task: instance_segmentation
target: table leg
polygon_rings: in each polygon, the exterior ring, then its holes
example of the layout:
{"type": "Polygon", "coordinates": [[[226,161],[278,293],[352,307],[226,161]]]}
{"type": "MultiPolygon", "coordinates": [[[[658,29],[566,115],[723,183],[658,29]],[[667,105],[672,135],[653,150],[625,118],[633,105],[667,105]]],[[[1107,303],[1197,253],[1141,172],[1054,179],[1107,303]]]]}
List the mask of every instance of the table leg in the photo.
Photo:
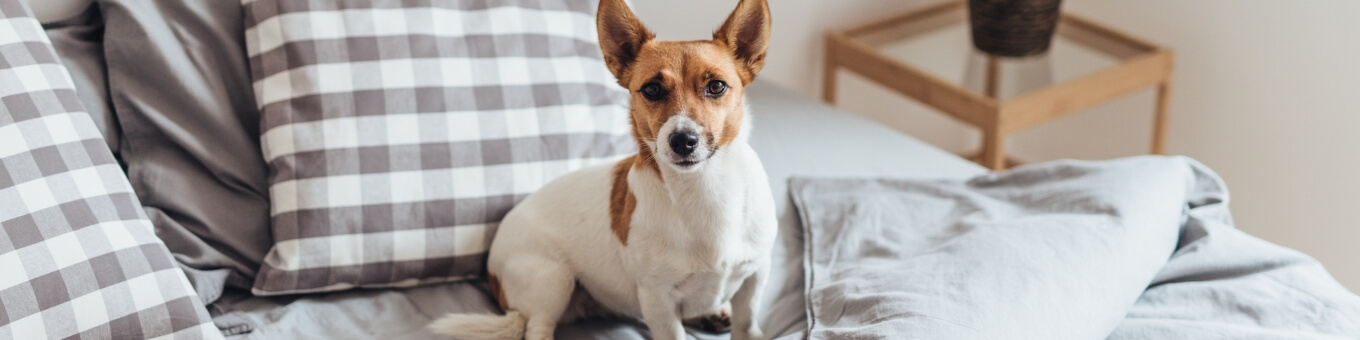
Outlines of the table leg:
{"type": "Polygon", "coordinates": [[[984,134],[983,143],[980,155],[980,164],[989,169],[994,171],[998,171],[1006,169],[1006,157],[1005,148],[1006,136],[998,127],[984,129],[984,134]]]}
{"type": "Polygon", "coordinates": [[[999,92],[1000,63],[999,58],[993,55],[987,54],[986,80],[985,85],[985,94],[995,99],[998,98],[999,92]]]}
{"type": "Polygon", "coordinates": [[[1165,155],[1165,143],[1169,106],[1169,98],[1170,94],[1171,80],[1167,79],[1158,86],[1157,95],[1157,103],[1154,121],[1154,126],[1152,146],[1152,154],[1165,155]]]}

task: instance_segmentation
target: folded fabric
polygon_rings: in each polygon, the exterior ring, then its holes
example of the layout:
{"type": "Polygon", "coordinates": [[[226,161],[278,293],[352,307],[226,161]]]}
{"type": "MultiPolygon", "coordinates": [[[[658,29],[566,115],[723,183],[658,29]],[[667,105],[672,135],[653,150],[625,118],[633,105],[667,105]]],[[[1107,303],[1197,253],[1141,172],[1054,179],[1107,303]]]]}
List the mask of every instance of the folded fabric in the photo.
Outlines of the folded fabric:
{"type": "Polygon", "coordinates": [[[1360,339],[1360,298],[1333,280],[1319,262],[1297,251],[1261,240],[1234,228],[1228,205],[1228,192],[1222,181],[1210,170],[1197,163],[1188,162],[1194,170],[1196,186],[1188,199],[1177,249],[1108,339],[1262,339],[1267,338],[1360,339]]]}
{"type": "Polygon", "coordinates": [[[1360,336],[1360,299],[1339,286],[1315,261],[1234,230],[1228,217],[1226,189],[1213,173],[1193,160],[1175,157],[1139,157],[1106,162],[1066,161],[1030,166],[965,181],[921,181],[882,179],[793,179],[790,189],[805,225],[809,331],[810,338],[1088,339],[1111,337],[1120,339],[1306,337],[1315,335],[1360,336]]]}
{"type": "Polygon", "coordinates": [[[102,21],[94,28],[102,30],[103,63],[107,84],[108,97],[122,133],[117,150],[144,210],[206,304],[217,300],[226,288],[248,289],[254,281],[256,271],[270,247],[266,167],[259,145],[260,111],[256,108],[245,54],[241,5],[235,1],[98,0],[102,21]]]}

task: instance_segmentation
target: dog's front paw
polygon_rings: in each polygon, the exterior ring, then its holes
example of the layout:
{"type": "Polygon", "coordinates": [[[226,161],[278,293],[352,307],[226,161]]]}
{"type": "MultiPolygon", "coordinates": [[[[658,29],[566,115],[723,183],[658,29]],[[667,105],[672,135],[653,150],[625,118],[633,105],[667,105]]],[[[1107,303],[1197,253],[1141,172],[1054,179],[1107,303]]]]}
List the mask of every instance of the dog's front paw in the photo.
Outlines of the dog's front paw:
{"type": "Polygon", "coordinates": [[[726,333],[731,331],[731,316],[729,311],[725,308],[712,314],[689,319],[684,321],[685,325],[710,333],[726,333]]]}

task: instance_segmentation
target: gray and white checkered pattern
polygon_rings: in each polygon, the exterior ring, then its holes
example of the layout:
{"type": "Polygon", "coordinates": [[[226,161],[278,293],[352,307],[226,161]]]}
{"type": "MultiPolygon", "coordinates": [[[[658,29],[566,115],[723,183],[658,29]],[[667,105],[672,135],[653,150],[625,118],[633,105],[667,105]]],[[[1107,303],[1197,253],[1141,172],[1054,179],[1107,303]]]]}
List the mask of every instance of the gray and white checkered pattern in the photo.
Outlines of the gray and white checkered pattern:
{"type": "Polygon", "coordinates": [[[407,286],[472,278],[482,273],[485,253],[498,222],[519,199],[557,177],[588,164],[611,160],[634,150],[626,108],[627,96],[604,66],[597,43],[592,0],[345,1],[245,0],[246,38],[257,100],[263,111],[262,144],[270,169],[274,245],[258,275],[253,290],[258,296],[371,287],[407,286]]]}
{"type": "Polygon", "coordinates": [[[222,338],[199,299],[144,215],[126,177],[108,149],[94,123],[79,102],[66,69],[60,64],[42,29],[19,0],[0,0],[0,339],[42,339],[46,338],[121,339],[165,338],[184,339],[222,338]]]}

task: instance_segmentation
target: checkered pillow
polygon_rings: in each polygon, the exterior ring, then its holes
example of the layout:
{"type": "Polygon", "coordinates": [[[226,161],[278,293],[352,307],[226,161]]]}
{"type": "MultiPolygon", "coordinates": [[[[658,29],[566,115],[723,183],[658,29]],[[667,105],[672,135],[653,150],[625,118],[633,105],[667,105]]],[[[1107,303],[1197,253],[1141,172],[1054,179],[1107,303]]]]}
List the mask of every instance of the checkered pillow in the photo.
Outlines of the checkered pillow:
{"type": "Polygon", "coordinates": [[[0,0],[0,339],[86,338],[91,339],[136,339],[168,336],[177,339],[221,338],[201,302],[144,215],[120,166],[116,163],[93,122],[79,102],[66,69],[59,62],[40,25],[18,0],[0,0]]]}
{"type": "Polygon", "coordinates": [[[246,39],[257,98],[263,112],[262,145],[270,169],[274,245],[258,274],[253,293],[263,295],[339,290],[354,287],[400,287],[470,278],[482,273],[485,253],[498,222],[518,200],[563,173],[633,151],[625,104],[628,97],[604,67],[596,39],[592,0],[356,1],[245,0],[246,39]]]}

